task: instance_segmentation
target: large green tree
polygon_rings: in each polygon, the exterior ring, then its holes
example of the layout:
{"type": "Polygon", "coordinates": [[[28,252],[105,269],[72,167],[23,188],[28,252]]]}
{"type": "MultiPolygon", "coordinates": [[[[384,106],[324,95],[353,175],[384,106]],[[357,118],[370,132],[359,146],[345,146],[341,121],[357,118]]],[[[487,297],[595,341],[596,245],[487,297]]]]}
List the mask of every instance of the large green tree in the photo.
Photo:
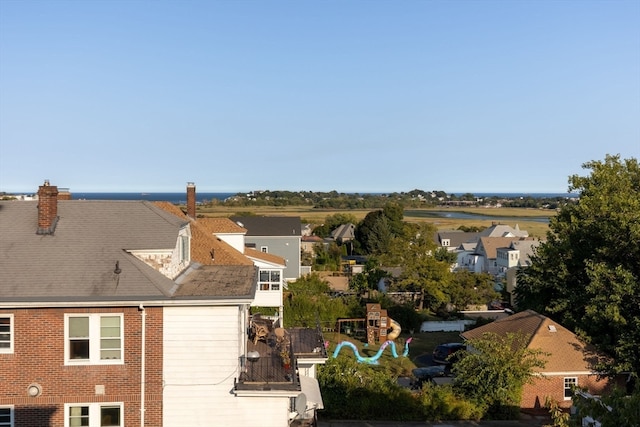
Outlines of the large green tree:
{"type": "Polygon", "coordinates": [[[448,292],[450,298],[450,302],[457,310],[465,310],[470,305],[474,305],[485,304],[490,301],[500,298],[500,294],[494,290],[495,279],[488,273],[476,273],[466,270],[461,270],[454,273],[448,292]]]}
{"type": "Polygon", "coordinates": [[[435,255],[437,247],[433,239],[435,228],[430,223],[411,224],[406,222],[405,229],[401,235],[392,239],[386,252],[380,256],[381,264],[387,266],[397,266],[402,268],[402,272],[395,284],[402,290],[420,292],[421,296],[419,309],[426,308],[436,311],[449,301],[448,287],[452,278],[449,261],[438,259],[435,255]]]}
{"type": "Polygon", "coordinates": [[[615,363],[604,366],[610,373],[629,371],[637,378],[640,367],[640,272],[640,170],[637,158],[623,159],[618,156],[607,155],[604,161],[592,161],[584,164],[583,168],[591,171],[589,176],[572,175],[569,179],[569,192],[579,192],[579,203],[564,205],[551,220],[546,242],[541,244],[532,258],[532,265],[519,272],[516,293],[517,309],[531,309],[549,316],[580,335],[614,358],[615,363]]]}
{"type": "Polygon", "coordinates": [[[303,276],[294,281],[287,284],[287,296],[284,301],[284,327],[315,327],[319,321],[322,325],[333,326],[337,320],[339,318],[348,316],[349,309],[342,299],[332,298],[329,295],[330,287],[328,282],[324,280],[318,275],[314,273],[309,275],[303,276]]]}
{"type": "Polygon", "coordinates": [[[392,238],[399,236],[403,231],[403,206],[394,202],[387,202],[382,210],[370,211],[356,227],[355,232],[355,238],[358,242],[358,246],[364,254],[379,255],[384,253],[388,250],[392,238]]]}
{"type": "Polygon", "coordinates": [[[528,336],[518,333],[508,333],[504,335],[498,335],[494,333],[485,333],[482,337],[466,341],[471,351],[463,351],[455,354],[459,359],[453,366],[452,372],[455,374],[454,389],[486,409],[488,418],[513,419],[518,413],[524,384],[532,381],[536,369],[544,367],[544,353],[539,350],[527,348],[528,336]]]}
{"type": "Polygon", "coordinates": [[[382,279],[389,275],[386,271],[380,268],[377,259],[373,257],[370,257],[365,264],[363,272],[353,275],[349,283],[349,288],[359,294],[361,294],[366,291],[370,299],[371,296],[371,290],[378,290],[378,285],[382,279]]]}

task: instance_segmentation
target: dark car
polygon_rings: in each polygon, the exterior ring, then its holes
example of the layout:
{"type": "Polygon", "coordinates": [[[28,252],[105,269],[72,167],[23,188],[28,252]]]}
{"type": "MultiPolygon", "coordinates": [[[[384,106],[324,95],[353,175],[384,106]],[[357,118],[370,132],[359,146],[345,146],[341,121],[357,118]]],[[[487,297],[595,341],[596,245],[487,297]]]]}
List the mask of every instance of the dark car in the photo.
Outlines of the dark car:
{"type": "Polygon", "coordinates": [[[416,368],[412,370],[411,384],[411,388],[415,390],[420,390],[425,382],[428,382],[434,384],[438,384],[438,380],[437,382],[436,379],[440,379],[448,376],[450,374],[446,371],[445,366],[440,365],[436,366],[432,366],[416,368]]]}
{"type": "Polygon", "coordinates": [[[451,356],[457,352],[466,349],[466,345],[462,343],[448,343],[444,344],[441,344],[436,347],[433,353],[433,362],[437,363],[442,364],[450,365],[453,361],[451,356]]]}

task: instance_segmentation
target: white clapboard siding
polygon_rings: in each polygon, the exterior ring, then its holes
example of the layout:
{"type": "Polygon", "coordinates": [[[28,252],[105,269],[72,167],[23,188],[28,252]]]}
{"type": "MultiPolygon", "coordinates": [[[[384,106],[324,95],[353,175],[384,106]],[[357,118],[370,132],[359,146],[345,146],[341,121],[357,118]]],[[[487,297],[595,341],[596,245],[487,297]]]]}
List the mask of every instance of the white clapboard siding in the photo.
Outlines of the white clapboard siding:
{"type": "Polygon", "coordinates": [[[288,398],[256,397],[238,397],[233,393],[234,381],[239,375],[239,360],[243,337],[240,311],[237,306],[223,307],[164,307],[163,364],[163,427],[200,427],[233,426],[280,427],[287,426],[288,398]]]}

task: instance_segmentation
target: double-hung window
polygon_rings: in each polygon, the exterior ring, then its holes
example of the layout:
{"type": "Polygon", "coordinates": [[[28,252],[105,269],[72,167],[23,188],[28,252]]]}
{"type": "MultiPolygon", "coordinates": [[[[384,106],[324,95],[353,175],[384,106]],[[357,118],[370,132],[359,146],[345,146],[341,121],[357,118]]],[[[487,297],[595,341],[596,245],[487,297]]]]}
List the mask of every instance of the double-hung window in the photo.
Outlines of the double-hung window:
{"type": "Polygon", "coordinates": [[[0,353],[13,353],[13,344],[14,340],[13,325],[13,315],[0,315],[0,353]]]}
{"type": "Polygon", "coordinates": [[[273,290],[280,290],[281,278],[281,272],[278,270],[260,270],[259,277],[259,289],[264,291],[273,290]]]}
{"type": "Polygon", "coordinates": [[[123,403],[87,403],[85,404],[65,404],[65,427],[121,427],[124,425],[123,414],[123,403]]]}
{"type": "Polygon", "coordinates": [[[569,400],[572,398],[573,394],[573,388],[578,386],[577,385],[577,377],[565,377],[564,380],[564,400],[569,400]]]}
{"type": "Polygon", "coordinates": [[[66,314],[65,319],[65,364],[123,364],[124,339],[123,334],[123,314],[66,314]]]}
{"type": "Polygon", "coordinates": [[[14,426],[13,419],[13,412],[14,410],[12,406],[0,406],[0,427],[12,427],[14,426]]]}

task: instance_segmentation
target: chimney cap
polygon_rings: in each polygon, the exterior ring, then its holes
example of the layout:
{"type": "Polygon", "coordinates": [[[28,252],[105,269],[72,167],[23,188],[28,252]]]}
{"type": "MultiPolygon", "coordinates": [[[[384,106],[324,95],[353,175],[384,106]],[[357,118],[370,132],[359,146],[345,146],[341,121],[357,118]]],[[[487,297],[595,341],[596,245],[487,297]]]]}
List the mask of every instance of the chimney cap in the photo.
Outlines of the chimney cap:
{"type": "Polygon", "coordinates": [[[44,184],[42,185],[46,186],[50,186],[50,182],[49,179],[45,179],[44,182],[44,184]]]}
{"type": "Polygon", "coordinates": [[[187,182],[187,186],[192,187],[196,186],[195,185],[194,182],[187,182]]]}

